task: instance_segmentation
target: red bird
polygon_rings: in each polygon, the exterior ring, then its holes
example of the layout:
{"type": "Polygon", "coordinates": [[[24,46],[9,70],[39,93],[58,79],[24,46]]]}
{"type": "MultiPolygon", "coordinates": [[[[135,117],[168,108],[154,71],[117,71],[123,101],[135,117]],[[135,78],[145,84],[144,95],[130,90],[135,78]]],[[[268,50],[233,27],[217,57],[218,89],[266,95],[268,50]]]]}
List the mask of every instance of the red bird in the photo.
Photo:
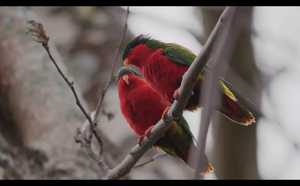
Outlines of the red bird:
{"type": "MultiPolygon", "coordinates": [[[[123,67],[118,72],[118,88],[121,110],[123,115],[131,127],[140,139],[137,141],[140,143],[141,138],[148,135],[153,126],[160,120],[166,108],[167,108],[171,105],[164,100],[161,96],[152,90],[145,81],[138,76],[132,69],[123,67]]],[[[163,137],[158,140],[153,146],[154,148],[163,150],[169,154],[183,161],[191,167],[196,166],[188,164],[188,160],[190,148],[195,146],[193,142],[193,136],[186,121],[183,117],[173,122],[175,123],[167,130],[163,137]]],[[[208,173],[214,170],[205,156],[207,164],[201,170],[202,173],[208,173]]]]}
{"type": "MultiPolygon", "coordinates": [[[[165,43],[152,39],[148,36],[140,35],[133,40],[123,49],[122,56],[125,66],[133,65],[139,68],[148,84],[159,94],[170,103],[173,103],[175,97],[178,99],[178,90],[181,84],[182,77],[196,57],[197,56],[187,49],[179,45],[172,43],[165,43]]],[[[219,111],[232,121],[246,126],[255,122],[253,115],[245,108],[237,102],[237,100],[233,94],[226,86],[227,82],[222,79],[219,81],[222,92],[222,102],[219,111]]],[[[200,107],[199,102],[202,81],[205,80],[203,74],[201,74],[193,89],[193,93],[190,97],[185,109],[191,111],[192,111],[200,107]]],[[[209,68],[208,66],[205,69],[206,72],[209,68]]]]}

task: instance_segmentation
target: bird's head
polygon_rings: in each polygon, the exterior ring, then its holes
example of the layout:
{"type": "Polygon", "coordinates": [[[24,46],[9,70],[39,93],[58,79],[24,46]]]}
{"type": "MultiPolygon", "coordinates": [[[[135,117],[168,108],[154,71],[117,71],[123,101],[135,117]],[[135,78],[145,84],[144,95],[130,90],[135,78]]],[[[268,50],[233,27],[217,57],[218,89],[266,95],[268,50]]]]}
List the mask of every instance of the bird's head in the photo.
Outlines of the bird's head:
{"type": "Polygon", "coordinates": [[[138,76],[139,76],[135,71],[131,69],[126,67],[121,67],[123,68],[120,68],[117,74],[117,78],[119,82],[120,80],[125,82],[128,85],[130,81],[129,79],[131,79],[129,78],[133,76],[131,75],[138,76]]]}
{"type": "Polygon", "coordinates": [[[122,59],[124,63],[125,66],[128,67],[130,63],[131,64],[138,67],[141,67],[141,62],[146,60],[144,59],[149,57],[148,56],[149,52],[154,51],[164,46],[164,43],[161,42],[157,40],[152,39],[148,34],[145,35],[141,34],[131,41],[123,48],[122,55],[122,59]]]}
{"type": "Polygon", "coordinates": [[[142,44],[145,44],[151,38],[147,35],[145,35],[141,34],[134,39],[129,42],[123,49],[122,54],[122,59],[124,63],[124,64],[127,68],[129,64],[138,65],[135,63],[138,63],[138,59],[136,59],[137,56],[135,54],[136,52],[141,53],[141,51],[136,51],[140,49],[135,49],[142,44]]]}

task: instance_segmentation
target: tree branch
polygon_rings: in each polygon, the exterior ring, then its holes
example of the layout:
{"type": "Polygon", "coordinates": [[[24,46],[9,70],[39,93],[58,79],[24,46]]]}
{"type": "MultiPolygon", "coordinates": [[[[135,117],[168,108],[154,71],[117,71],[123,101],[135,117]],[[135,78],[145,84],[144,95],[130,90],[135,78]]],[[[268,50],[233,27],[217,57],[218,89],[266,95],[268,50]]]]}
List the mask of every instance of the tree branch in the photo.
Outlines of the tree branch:
{"type": "Polygon", "coordinates": [[[127,8],[125,22],[124,28],[122,33],[123,33],[119,43],[118,49],[117,49],[113,66],[110,75],[111,73],[110,78],[107,83],[105,88],[102,92],[100,99],[98,101],[97,106],[95,112],[94,122],[96,122],[101,108],[102,106],[103,101],[106,93],[110,85],[114,82],[115,78],[114,74],[115,68],[119,58],[124,40],[126,35],[127,25],[127,21],[130,13],[129,10],[129,5],[127,8]]]}
{"type": "MultiPolygon", "coordinates": [[[[78,106],[83,113],[87,119],[91,127],[90,128],[97,140],[101,150],[103,145],[103,144],[102,140],[99,135],[95,129],[95,125],[96,125],[92,120],[92,118],[88,115],[86,111],[83,107],[80,101],[73,85],[74,83],[70,81],[69,80],[64,74],[61,70],[59,66],[57,64],[55,60],[52,56],[49,47],[48,42],[50,38],[46,35],[46,32],[41,23],[31,20],[26,23],[33,25],[33,29],[31,28],[26,32],[27,34],[30,32],[34,34],[32,35],[37,37],[37,39],[33,39],[37,42],[42,44],[49,56],[49,57],[55,66],[57,70],[61,76],[65,81],[70,88],[75,98],[77,106],[78,106]]],[[[86,149],[92,159],[99,159],[96,154],[95,154],[91,148],[91,144],[92,134],[91,132],[88,139],[84,138],[86,137],[79,136],[79,134],[80,130],[77,130],[77,136],[74,137],[76,142],[80,142],[82,147],[86,146],[86,149]]]]}
{"type": "MultiPolygon", "coordinates": [[[[114,81],[115,80],[114,73],[117,62],[121,52],[121,48],[123,44],[126,34],[127,26],[127,22],[129,15],[129,5],[127,8],[125,22],[124,28],[122,34],[122,36],[120,40],[118,48],[116,52],[115,58],[112,69],[110,75],[110,77],[106,85],[104,90],[102,92],[97,104],[95,111],[91,112],[93,113],[92,116],[93,123],[98,123],[98,116],[100,112],[101,109],[103,110],[103,113],[105,113],[103,109],[102,108],[103,106],[103,101],[107,91],[109,87],[114,81]]],[[[105,173],[106,172],[108,168],[106,164],[102,161],[103,148],[103,144],[101,138],[100,139],[98,135],[95,135],[99,144],[99,152],[97,160],[99,166],[101,166],[105,173]]],[[[89,135],[88,143],[89,145],[90,146],[92,138],[93,135],[89,135]]],[[[85,129],[84,129],[86,125],[83,125],[81,131],[85,131],[85,129]]],[[[96,129],[93,127],[91,128],[94,133],[96,132],[96,129]]],[[[91,150],[93,149],[88,149],[89,152],[93,151],[91,150]]],[[[90,155],[92,155],[94,160],[95,160],[95,158],[93,154],[90,155]]]]}
{"type": "MultiPolygon", "coordinates": [[[[121,48],[123,44],[126,35],[127,27],[127,22],[129,15],[129,5],[127,8],[124,27],[117,51],[116,52],[115,58],[108,82],[107,83],[104,90],[103,90],[99,99],[97,103],[96,109],[92,112],[91,116],[94,124],[98,123],[98,115],[99,115],[101,108],[103,112],[104,113],[105,113],[103,109],[102,108],[103,106],[103,101],[107,91],[109,87],[114,81],[115,80],[114,73],[117,62],[121,52],[121,48]]],[[[98,135],[95,135],[99,144],[99,154],[97,155],[94,153],[91,147],[91,142],[93,134],[92,136],[90,132],[89,131],[90,134],[87,141],[85,138],[80,138],[80,132],[83,133],[85,132],[87,127],[87,123],[85,121],[85,123],[77,133],[75,137],[76,138],[81,140],[77,141],[80,142],[83,147],[85,147],[86,150],[92,159],[97,162],[99,167],[106,173],[107,173],[109,169],[105,162],[104,162],[102,158],[103,152],[103,143],[101,139],[98,135]]],[[[96,128],[92,127],[89,129],[91,130],[95,133],[96,132],[96,128]]]]}
{"type": "Polygon", "coordinates": [[[83,107],[79,100],[76,92],[73,85],[73,82],[70,82],[68,79],[61,70],[52,56],[48,45],[48,42],[50,38],[46,35],[46,31],[44,30],[43,25],[38,22],[36,22],[32,20],[31,20],[26,23],[33,25],[32,26],[35,28],[33,29],[30,28],[26,33],[28,34],[29,32],[33,33],[33,35],[37,37],[37,39],[33,39],[37,42],[41,43],[47,52],[49,56],[49,57],[55,66],[59,73],[65,81],[70,88],[76,100],[76,103],[90,123],[91,123],[92,126],[93,124],[91,119],[83,107]]]}

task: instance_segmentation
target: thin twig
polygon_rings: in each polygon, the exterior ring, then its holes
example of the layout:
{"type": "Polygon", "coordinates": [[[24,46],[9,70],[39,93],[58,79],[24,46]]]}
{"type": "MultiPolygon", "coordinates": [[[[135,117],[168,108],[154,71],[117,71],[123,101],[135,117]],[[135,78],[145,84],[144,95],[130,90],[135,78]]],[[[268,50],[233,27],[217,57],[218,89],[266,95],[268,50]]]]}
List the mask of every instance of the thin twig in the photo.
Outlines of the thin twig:
{"type": "MultiPolygon", "coordinates": [[[[124,40],[126,35],[127,27],[127,23],[130,12],[129,10],[129,6],[127,6],[126,16],[125,21],[124,28],[122,34],[122,36],[119,43],[118,49],[116,53],[115,58],[112,69],[110,75],[110,77],[106,85],[104,90],[102,91],[101,96],[98,101],[97,104],[95,111],[95,113],[93,119],[93,123],[98,123],[98,116],[102,107],[104,98],[109,87],[115,79],[114,74],[115,68],[119,58],[121,50],[121,48],[123,45],[124,40]]],[[[99,156],[102,157],[103,151],[103,143],[99,144],[99,156]]],[[[106,112],[103,109],[104,113],[106,112]]],[[[90,138],[92,137],[91,135],[90,138]]]]}
{"type": "Polygon", "coordinates": [[[123,32],[116,55],[111,74],[110,78],[98,101],[97,105],[96,110],[91,113],[90,117],[85,110],[79,100],[76,92],[73,85],[73,82],[70,82],[68,78],[64,74],[61,70],[52,56],[48,45],[49,37],[47,36],[42,24],[38,22],[31,20],[27,22],[34,27],[28,29],[27,33],[31,32],[38,39],[34,39],[36,42],[41,43],[47,52],[51,60],[54,64],[59,73],[71,89],[74,96],[76,100],[76,103],[84,114],[88,121],[90,128],[89,126],[90,131],[88,136],[86,136],[87,128],[88,124],[85,122],[82,127],[77,129],[77,132],[74,138],[76,142],[81,144],[85,149],[91,158],[98,163],[99,167],[106,173],[110,170],[102,159],[103,149],[103,143],[101,138],[95,128],[97,119],[102,106],[103,100],[106,93],[110,85],[114,80],[114,73],[117,62],[121,52],[121,48],[123,44],[126,34],[127,26],[127,22],[129,14],[129,7],[127,7],[127,12],[123,32]],[[91,141],[94,134],[99,144],[99,153],[98,155],[92,150],[91,145],[91,141]]]}
{"type": "MultiPolygon", "coordinates": [[[[93,121],[93,123],[98,123],[98,116],[102,107],[104,98],[109,87],[113,82],[115,79],[114,74],[115,68],[119,58],[121,52],[121,48],[123,45],[124,40],[126,35],[127,27],[127,22],[129,15],[129,6],[127,6],[126,16],[125,21],[124,27],[117,51],[116,52],[115,58],[112,69],[110,75],[110,77],[106,85],[104,90],[102,91],[101,96],[98,101],[97,104],[96,108],[94,112],[93,121]]],[[[99,156],[102,157],[103,151],[103,143],[99,143],[99,156]]],[[[91,134],[89,137],[90,141],[92,137],[92,135],[91,134]]],[[[105,112],[103,109],[103,113],[105,113],[105,112]]],[[[109,116],[111,115],[108,115],[109,119],[110,118],[109,116]]]]}
{"type": "MultiPolygon", "coordinates": [[[[75,98],[77,106],[78,106],[85,116],[90,124],[91,128],[92,131],[100,145],[101,146],[102,145],[103,147],[103,143],[99,135],[95,129],[95,124],[82,105],[75,90],[73,81],[71,82],[64,74],[61,70],[54,58],[53,58],[49,47],[48,42],[50,38],[46,35],[46,32],[42,24],[33,20],[26,22],[34,27],[28,30],[27,33],[31,32],[35,37],[36,35],[37,39],[33,39],[37,42],[42,44],[48,54],[49,57],[55,66],[57,70],[61,76],[70,88],[75,98]]],[[[90,143],[92,143],[87,139],[83,138],[86,143],[87,148],[86,149],[91,157],[94,159],[98,156],[92,151],[90,143]]],[[[77,136],[75,138],[76,143],[81,142],[80,140],[81,138],[77,136]]],[[[79,129],[78,131],[77,129],[77,134],[78,134],[79,129]]],[[[81,144],[83,146],[84,146],[82,142],[81,144]]]]}
{"type": "Polygon", "coordinates": [[[166,153],[159,153],[161,154],[156,154],[150,159],[142,163],[138,164],[133,167],[133,169],[136,168],[142,167],[149,163],[153,162],[154,160],[159,158],[162,157],[169,155],[166,153]]]}
{"type": "Polygon", "coordinates": [[[127,8],[125,22],[122,34],[122,36],[119,43],[118,50],[116,52],[114,63],[110,74],[110,78],[107,83],[105,88],[102,92],[100,99],[98,101],[96,109],[94,121],[97,121],[98,116],[105,96],[108,89],[111,84],[115,79],[114,73],[116,65],[120,55],[124,40],[126,35],[127,27],[127,21],[130,13],[129,8],[129,6],[127,6],[127,8]]]}
{"type": "Polygon", "coordinates": [[[93,125],[92,121],[90,117],[85,110],[79,100],[76,92],[73,85],[73,82],[70,82],[68,79],[61,70],[52,56],[49,49],[48,42],[50,38],[46,35],[46,31],[44,29],[42,24],[41,23],[31,20],[26,23],[33,25],[32,26],[35,28],[31,29],[31,28],[26,32],[29,33],[29,32],[33,33],[33,35],[37,37],[37,39],[33,39],[37,42],[41,43],[47,52],[51,60],[55,66],[59,73],[71,89],[74,96],[76,100],[76,103],[84,114],[85,116],[91,124],[92,125],[93,125]]]}

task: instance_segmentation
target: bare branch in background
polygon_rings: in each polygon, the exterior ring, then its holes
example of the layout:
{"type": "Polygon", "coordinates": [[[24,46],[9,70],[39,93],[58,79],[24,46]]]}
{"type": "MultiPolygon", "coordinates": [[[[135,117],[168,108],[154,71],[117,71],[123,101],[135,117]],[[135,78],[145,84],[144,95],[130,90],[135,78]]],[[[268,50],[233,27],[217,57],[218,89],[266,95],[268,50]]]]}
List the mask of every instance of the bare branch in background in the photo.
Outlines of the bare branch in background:
{"type": "Polygon", "coordinates": [[[144,162],[134,166],[133,169],[136,168],[142,167],[147,164],[152,162],[156,159],[162,157],[169,155],[168,154],[164,152],[165,153],[159,153],[155,154],[152,158],[147,161],[144,162]]]}
{"type": "MultiPolygon", "coordinates": [[[[108,119],[110,119],[114,116],[110,113],[106,113],[104,109],[102,108],[103,106],[103,101],[107,91],[109,87],[114,81],[115,80],[114,73],[117,62],[121,52],[121,48],[123,44],[125,38],[127,27],[127,22],[129,14],[129,7],[127,7],[124,29],[123,28],[122,36],[120,40],[119,45],[117,49],[115,58],[114,62],[110,75],[110,77],[107,83],[105,88],[102,92],[97,104],[95,111],[91,112],[93,113],[92,117],[93,123],[98,123],[98,117],[101,109],[104,115],[107,115],[108,119]]],[[[96,161],[97,161],[99,166],[103,168],[101,169],[105,171],[103,172],[107,172],[108,168],[107,166],[102,159],[103,149],[103,144],[101,139],[100,138],[101,142],[100,144],[99,139],[97,139],[99,143],[100,150],[97,158],[95,157],[91,157],[96,161]]],[[[93,152],[90,145],[91,143],[92,135],[89,135],[89,140],[87,141],[88,149],[87,149],[90,153],[93,152]]],[[[86,130],[86,126],[88,125],[83,125],[79,131],[85,132],[86,130]]],[[[96,129],[91,128],[94,130],[96,129]]],[[[83,142],[82,140],[81,145],[83,142]]],[[[90,154],[93,156],[95,155],[90,154]]]]}
{"type": "Polygon", "coordinates": [[[122,36],[120,40],[118,48],[116,52],[114,63],[110,74],[110,78],[107,83],[105,89],[102,91],[100,99],[98,101],[97,106],[95,112],[94,122],[96,122],[100,111],[102,106],[103,101],[106,93],[110,85],[114,82],[115,78],[114,74],[115,68],[119,58],[124,40],[125,38],[127,27],[127,21],[130,13],[129,11],[129,7],[127,7],[125,22],[124,28],[122,34],[122,36]]]}
{"type": "MultiPolygon", "coordinates": [[[[29,32],[34,33],[32,34],[38,38],[34,40],[42,44],[58,71],[65,81],[70,88],[76,100],[76,103],[81,110],[84,114],[88,121],[88,124],[87,123],[83,124],[83,126],[84,130],[80,130],[78,127],[76,134],[74,138],[77,143],[81,143],[81,145],[87,152],[92,159],[98,162],[98,164],[102,170],[107,171],[108,169],[107,165],[102,161],[103,143],[101,138],[98,134],[95,128],[95,123],[91,120],[95,120],[95,117],[90,117],[85,110],[79,100],[76,92],[73,85],[73,81],[71,83],[61,70],[52,56],[48,45],[49,37],[47,36],[42,24],[41,23],[31,20],[27,22],[33,26],[34,27],[29,29],[27,33],[29,32]],[[91,145],[92,135],[91,131],[92,131],[96,138],[100,146],[99,155],[98,155],[92,150],[91,145]],[[86,131],[88,125],[90,130],[87,138],[85,129],[86,131]]],[[[92,116],[95,116],[94,112],[92,116]]]]}
{"type": "MultiPolygon", "coordinates": [[[[101,150],[102,148],[103,150],[103,143],[100,137],[95,129],[95,122],[94,124],[91,118],[83,107],[74,88],[73,84],[64,74],[61,70],[52,56],[48,45],[48,42],[50,38],[47,36],[42,24],[41,23],[31,20],[27,22],[33,26],[33,28],[29,28],[29,29],[27,33],[31,32],[35,36],[38,38],[34,40],[42,44],[43,48],[44,47],[48,54],[51,60],[62,77],[70,88],[75,98],[77,106],[79,107],[84,114],[88,121],[95,136],[98,141],[101,150]]],[[[89,154],[93,159],[97,159],[97,155],[93,152],[91,148],[91,143],[92,135],[91,132],[88,139],[84,138],[83,138],[87,145],[87,150],[89,154]]],[[[76,136],[74,141],[79,142],[82,138],[78,137],[80,133],[80,131],[78,128],[77,133],[77,138],[76,136]]],[[[81,146],[85,147],[84,143],[81,142],[81,146]]],[[[102,150],[99,151],[102,152],[102,150]]]]}
{"type": "Polygon", "coordinates": [[[27,23],[30,24],[35,28],[28,28],[30,29],[26,32],[28,33],[30,32],[34,34],[32,35],[37,37],[37,39],[33,39],[37,42],[41,43],[47,52],[49,56],[59,73],[68,85],[72,91],[73,94],[76,100],[76,103],[81,110],[92,125],[93,125],[91,118],[89,116],[83,107],[79,100],[76,92],[73,85],[73,82],[70,82],[68,79],[61,70],[54,59],[53,58],[50,52],[49,45],[48,47],[48,42],[50,38],[46,35],[46,31],[44,29],[42,24],[41,23],[31,20],[27,23]]]}
{"type": "Polygon", "coordinates": [[[206,141],[208,129],[212,113],[216,109],[220,103],[220,99],[221,93],[219,89],[219,80],[218,75],[222,75],[227,68],[227,63],[232,52],[233,47],[240,30],[238,19],[240,18],[238,14],[239,13],[239,9],[235,7],[226,7],[219,19],[218,24],[217,22],[216,27],[219,26],[223,27],[222,31],[219,36],[218,41],[218,48],[214,55],[212,59],[212,69],[209,74],[205,74],[206,79],[201,90],[201,94],[200,100],[203,107],[201,121],[198,138],[199,146],[198,152],[195,158],[197,167],[194,175],[194,179],[201,178],[199,173],[201,165],[204,164],[202,154],[205,150],[206,141]]]}

